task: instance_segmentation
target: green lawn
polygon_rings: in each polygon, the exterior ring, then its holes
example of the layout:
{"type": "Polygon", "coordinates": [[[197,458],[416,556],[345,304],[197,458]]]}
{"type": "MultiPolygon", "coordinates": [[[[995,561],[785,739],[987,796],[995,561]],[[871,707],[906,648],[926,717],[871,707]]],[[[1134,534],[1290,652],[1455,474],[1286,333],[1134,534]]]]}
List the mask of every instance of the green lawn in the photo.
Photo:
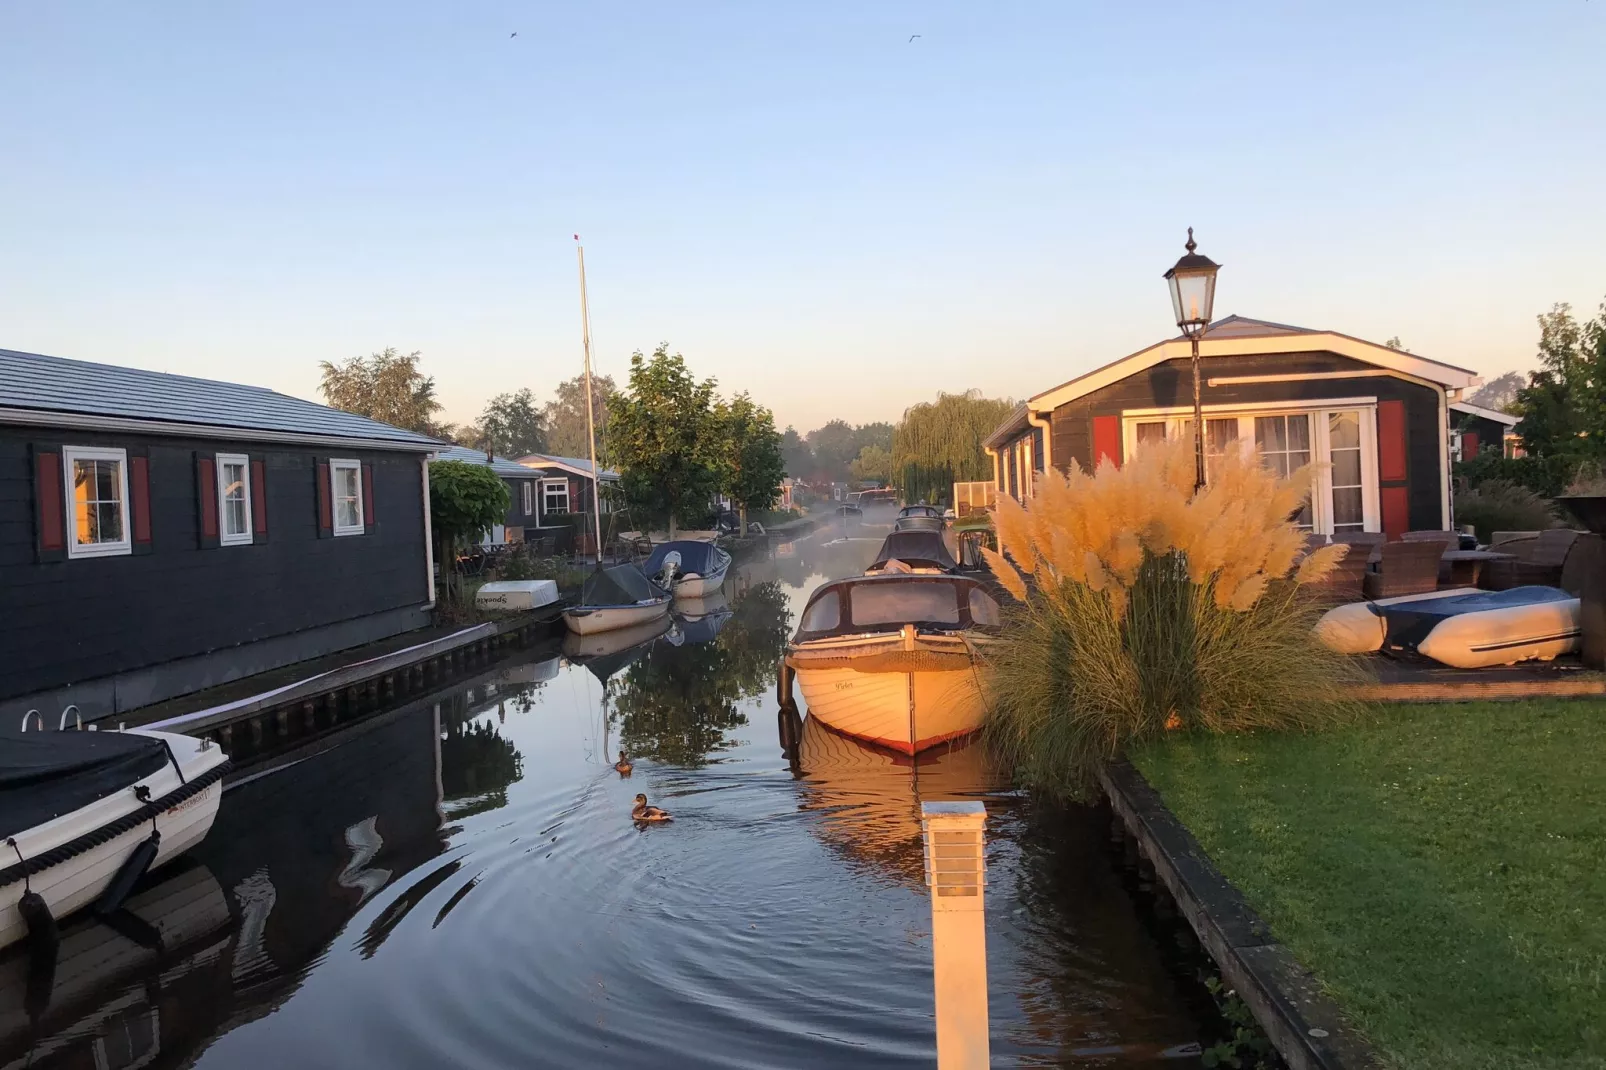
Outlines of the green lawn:
{"type": "Polygon", "coordinates": [[[1404,1068],[1606,1068],[1606,702],[1554,702],[1388,707],[1363,724],[1318,735],[1273,734],[1167,740],[1132,757],[1222,870],[1389,1059],[1404,1068]]]}

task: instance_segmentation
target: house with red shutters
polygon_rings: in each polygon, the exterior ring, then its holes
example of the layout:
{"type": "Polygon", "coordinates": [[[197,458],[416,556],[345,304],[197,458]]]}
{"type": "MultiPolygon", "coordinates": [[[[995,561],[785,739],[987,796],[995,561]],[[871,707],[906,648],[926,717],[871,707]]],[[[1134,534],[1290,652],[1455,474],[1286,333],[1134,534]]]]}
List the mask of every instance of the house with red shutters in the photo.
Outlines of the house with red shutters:
{"type": "Polygon", "coordinates": [[[442,442],[263,388],[0,349],[0,717],[18,719],[31,707],[44,711],[50,724],[67,703],[76,703],[86,721],[425,626],[434,603],[426,461],[442,442]]]}
{"type": "MultiPolygon", "coordinates": [[[[1212,323],[1201,344],[1201,391],[1207,459],[1233,449],[1257,449],[1267,464],[1284,473],[1316,461],[1311,498],[1300,519],[1303,526],[1322,534],[1447,529],[1451,526],[1452,429],[1468,414],[1454,409],[1481,379],[1468,369],[1339,333],[1232,316],[1212,323]]],[[[1161,341],[1028,398],[985,440],[998,492],[1023,500],[1032,495],[1036,472],[1078,464],[1089,470],[1106,458],[1119,465],[1143,442],[1193,437],[1193,380],[1189,340],[1178,337],[1161,341]]]]}

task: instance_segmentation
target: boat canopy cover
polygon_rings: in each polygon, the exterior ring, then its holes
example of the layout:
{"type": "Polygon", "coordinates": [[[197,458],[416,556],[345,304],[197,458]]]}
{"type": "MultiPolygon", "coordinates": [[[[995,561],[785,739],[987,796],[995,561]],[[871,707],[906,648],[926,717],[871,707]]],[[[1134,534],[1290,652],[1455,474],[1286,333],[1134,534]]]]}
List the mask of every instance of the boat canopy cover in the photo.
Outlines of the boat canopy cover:
{"type": "MultiPolygon", "coordinates": [[[[1466,614],[1515,609],[1548,603],[1566,601],[1574,597],[1560,588],[1529,584],[1497,592],[1477,591],[1453,596],[1406,600],[1387,605],[1372,606],[1372,611],[1384,617],[1386,645],[1416,648],[1436,626],[1449,618],[1466,614]]],[[[1497,644],[1510,637],[1511,622],[1490,618],[1490,643],[1497,644]]]]}
{"type": "Polygon", "coordinates": [[[899,518],[918,517],[928,517],[941,518],[943,514],[941,510],[933,506],[925,505],[910,505],[902,508],[898,514],[899,518]]]}
{"type": "Polygon", "coordinates": [[[584,582],[578,605],[584,607],[630,606],[642,602],[666,597],[668,593],[650,581],[640,569],[633,565],[615,565],[594,573],[584,582]]]}
{"type": "Polygon", "coordinates": [[[895,559],[916,567],[933,567],[951,571],[957,568],[957,564],[949,552],[940,532],[929,530],[898,530],[888,535],[884,541],[876,559],[867,571],[880,569],[889,561],[895,559]]]}
{"type": "Polygon", "coordinates": [[[809,640],[856,633],[897,631],[907,623],[929,630],[993,629],[1001,624],[1000,605],[979,581],[967,577],[924,574],[891,574],[859,577],[824,585],[813,594],[802,615],[796,639],[809,640]]]}
{"type": "Polygon", "coordinates": [[[722,560],[728,560],[728,553],[709,542],[676,540],[657,545],[641,569],[647,577],[661,574],[668,553],[679,553],[680,561],[678,572],[680,576],[696,575],[707,576],[717,572],[722,560]]]}
{"type": "Polygon", "coordinates": [[[86,806],[102,798],[124,790],[168,764],[167,748],[159,738],[132,733],[75,731],[21,731],[11,726],[0,727],[0,836],[10,836],[86,806]]]}

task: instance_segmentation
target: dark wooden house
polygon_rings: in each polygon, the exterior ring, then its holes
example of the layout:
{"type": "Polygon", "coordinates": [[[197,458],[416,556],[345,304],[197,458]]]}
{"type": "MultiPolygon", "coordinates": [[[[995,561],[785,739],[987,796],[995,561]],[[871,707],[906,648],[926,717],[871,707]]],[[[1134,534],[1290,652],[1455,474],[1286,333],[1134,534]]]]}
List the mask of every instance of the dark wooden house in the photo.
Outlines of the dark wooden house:
{"type": "MultiPolygon", "coordinates": [[[[543,454],[530,454],[518,459],[518,463],[535,474],[538,480],[537,493],[538,522],[526,531],[526,539],[553,537],[561,551],[578,550],[592,541],[589,522],[577,522],[577,514],[589,515],[592,511],[592,467],[587,459],[543,454]],[[578,542],[571,541],[577,535],[578,542]]],[[[618,473],[604,468],[601,473],[602,493],[598,496],[604,516],[612,510],[606,487],[619,481],[618,473]]]]}
{"type": "Polygon", "coordinates": [[[0,650],[0,717],[18,718],[38,707],[52,727],[65,704],[76,703],[88,720],[424,626],[433,603],[426,459],[439,441],[262,388],[0,350],[0,650]]]}
{"type": "MultiPolygon", "coordinates": [[[[1468,370],[1345,335],[1232,316],[1213,324],[1201,345],[1202,387],[1207,453],[1257,447],[1270,464],[1284,471],[1318,461],[1311,500],[1302,521],[1316,532],[1438,530],[1450,527],[1450,405],[1480,380],[1468,370]]],[[[1020,499],[1031,496],[1035,474],[1050,466],[1091,468],[1106,457],[1119,465],[1141,442],[1192,435],[1192,378],[1189,341],[1173,337],[1029,398],[986,440],[999,491],[1020,499]]]]}
{"type": "Polygon", "coordinates": [[[1464,402],[1455,402],[1450,405],[1451,446],[1453,460],[1470,460],[1485,451],[1495,451],[1503,456],[1512,456],[1514,450],[1520,450],[1520,437],[1516,430],[1520,418],[1507,413],[1464,402]]]}
{"type": "Polygon", "coordinates": [[[539,535],[540,515],[543,487],[542,473],[533,471],[516,461],[477,449],[453,445],[437,453],[433,459],[458,461],[486,466],[492,469],[507,485],[510,497],[509,507],[502,523],[494,526],[482,539],[482,545],[500,545],[523,542],[539,535]]]}

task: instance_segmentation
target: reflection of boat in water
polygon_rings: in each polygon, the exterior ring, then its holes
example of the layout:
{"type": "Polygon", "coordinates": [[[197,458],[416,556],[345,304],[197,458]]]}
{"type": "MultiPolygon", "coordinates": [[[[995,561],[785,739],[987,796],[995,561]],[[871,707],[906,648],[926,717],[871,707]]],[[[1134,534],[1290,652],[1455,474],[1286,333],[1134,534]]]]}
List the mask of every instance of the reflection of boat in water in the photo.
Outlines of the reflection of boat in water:
{"type": "Polygon", "coordinates": [[[232,916],[222,890],[206,866],[189,861],[145,881],[110,920],[81,920],[63,929],[52,975],[43,987],[20,949],[0,959],[0,1052],[27,1053],[13,1065],[129,1066],[146,1066],[163,1050],[164,1024],[161,1015],[176,1010],[171,987],[186,975],[224,958],[232,916]],[[107,1059],[108,1048],[122,1057],[107,1059]]]}
{"type": "Polygon", "coordinates": [[[705,596],[697,598],[677,598],[673,610],[673,615],[679,625],[680,642],[675,645],[704,643],[713,640],[733,614],[722,590],[716,590],[705,596]]]}
{"type": "Polygon", "coordinates": [[[588,635],[628,628],[661,618],[667,614],[672,595],[652,582],[635,565],[616,565],[594,573],[583,584],[579,604],[564,610],[564,618],[570,633],[588,635]]]}
{"type": "Polygon", "coordinates": [[[583,665],[603,682],[638,658],[654,640],[675,626],[674,620],[668,614],[630,627],[589,635],[568,634],[563,641],[563,654],[572,662],[583,665]]]}
{"type": "Polygon", "coordinates": [[[643,572],[660,586],[666,586],[663,573],[672,569],[668,577],[668,587],[678,599],[703,597],[720,589],[733,559],[728,552],[708,542],[685,540],[677,540],[657,545],[642,567],[643,572]]]}
{"type": "Polygon", "coordinates": [[[54,918],[60,919],[95,902],[129,867],[132,875],[166,864],[204,839],[214,822],[222,792],[221,779],[229,764],[226,754],[209,740],[162,732],[7,731],[0,734],[0,839],[6,840],[0,864],[0,949],[24,937],[31,927],[22,914],[24,894],[30,890],[54,918]]]}
{"type": "Polygon", "coordinates": [[[975,645],[989,642],[1000,621],[999,605],[977,580],[959,576],[899,574],[861,577],[821,586],[811,598],[785,659],[807,704],[809,715],[844,733],[905,753],[913,753],[978,730],[986,713],[975,661],[975,645]]]}
{"type": "Polygon", "coordinates": [[[916,884],[923,881],[920,811],[921,802],[971,799],[1006,785],[992,766],[979,740],[965,739],[931,748],[914,757],[874,747],[832,730],[812,716],[803,721],[799,750],[807,809],[823,811],[820,827],[823,837],[855,858],[871,861],[916,884]]]}

